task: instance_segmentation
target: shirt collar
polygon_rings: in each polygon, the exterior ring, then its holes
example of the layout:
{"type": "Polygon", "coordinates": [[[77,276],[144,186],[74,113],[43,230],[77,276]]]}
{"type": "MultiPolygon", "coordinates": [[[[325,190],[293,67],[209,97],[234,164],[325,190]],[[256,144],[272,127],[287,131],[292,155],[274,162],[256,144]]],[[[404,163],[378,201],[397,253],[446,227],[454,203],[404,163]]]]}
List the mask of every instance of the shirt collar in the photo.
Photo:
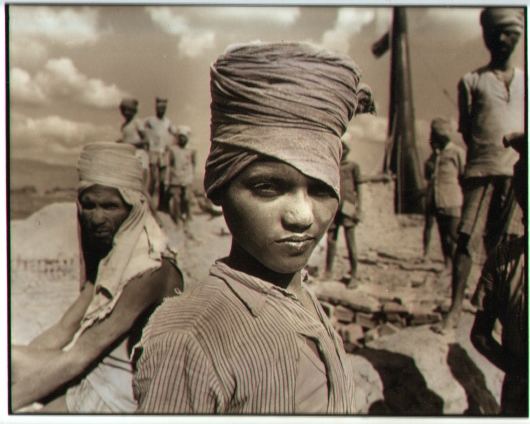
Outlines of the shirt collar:
{"type": "Polygon", "coordinates": [[[217,260],[210,269],[210,274],[224,281],[255,317],[258,317],[261,311],[267,302],[268,297],[296,298],[296,296],[290,292],[249,274],[234,269],[229,266],[222,260],[217,260]]]}

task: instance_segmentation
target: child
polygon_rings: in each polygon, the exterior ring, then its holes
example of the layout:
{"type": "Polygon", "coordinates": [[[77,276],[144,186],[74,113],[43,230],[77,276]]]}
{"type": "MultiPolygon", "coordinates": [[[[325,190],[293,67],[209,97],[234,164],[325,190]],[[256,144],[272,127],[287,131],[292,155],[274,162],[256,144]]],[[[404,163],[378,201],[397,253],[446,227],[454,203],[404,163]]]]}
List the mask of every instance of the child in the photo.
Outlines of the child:
{"type": "Polygon", "coordinates": [[[338,205],[341,138],[359,103],[358,93],[359,71],[350,59],[298,43],[254,43],[232,47],[211,66],[211,150],[206,164],[205,187],[208,197],[221,206],[233,238],[229,255],[212,265],[209,277],[192,292],[160,307],[145,331],[137,352],[139,356],[134,387],[139,401],[139,411],[145,413],[213,413],[236,414],[317,413],[350,414],[354,412],[352,371],[341,341],[315,297],[306,288],[304,266],[334,217],[338,205]]]}

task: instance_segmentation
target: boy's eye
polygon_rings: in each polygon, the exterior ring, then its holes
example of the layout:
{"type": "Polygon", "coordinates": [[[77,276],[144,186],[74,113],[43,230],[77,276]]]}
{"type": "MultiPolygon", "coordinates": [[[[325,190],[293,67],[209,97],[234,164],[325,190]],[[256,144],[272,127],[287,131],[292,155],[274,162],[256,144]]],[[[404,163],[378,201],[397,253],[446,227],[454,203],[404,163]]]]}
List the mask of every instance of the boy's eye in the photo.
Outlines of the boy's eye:
{"type": "Polygon", "coordinates": [[[333,191],[330,187],[323,183],[318,182],[314,182],[314,183],[310,185],[308,189],[309,193],[311,196],[322,197],[335,197],[335,195],[333,191]]]}
{"type": "Polygon", "coordinates": [[[268,197],[269,196],[274,196],[280,194],[280,187],[276,184],[270,181],[263,181],[261,182],[257,182],[250,184],[250,188],[253,193],[259,195],[268,197]]]}

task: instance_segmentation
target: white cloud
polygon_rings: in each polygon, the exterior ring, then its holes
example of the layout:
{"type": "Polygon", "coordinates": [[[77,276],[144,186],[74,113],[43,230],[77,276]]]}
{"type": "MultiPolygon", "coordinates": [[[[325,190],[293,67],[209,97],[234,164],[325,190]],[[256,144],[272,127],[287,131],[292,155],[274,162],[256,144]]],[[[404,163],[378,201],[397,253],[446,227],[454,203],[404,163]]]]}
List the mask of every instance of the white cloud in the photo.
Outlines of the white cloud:
{"type": "Polygon", "coordinates": [[[211,30],[212,24],[240,22],[246,25],[258,24],[289,26],[296,23],[301,13],[298,7],[289,7],[258,8],[250,7],[214,7],[200,8],[195,11],[186,10],[186,16],[184,16],[181,8],[175,7],[158,6],[145,8],[152,21],[167,33],[179,37],[178,50],[184,57],[199,57],[205,50],[215,47],[216,33],[211,30]]]}
{"type": "Polygon", "coordinates": [[[190,30],[190,27],[188,21],[184,16],[180,15],[178,9],[167,7],[146,7],[146,10],[154,23],[156,23],[161,29],[170,34],[177,35],[181,35],[190,30]]]}
{"type": "Polygon", "coordinates": [[[372,8],[340,8],[338,10],[337,17],[334,28],[325,32],[322,37],[321,45],[329,49],[342,52],[348,52],[350,45],[350,41],[352,37],[360,32],[364,26],[373,22],[376,17],[376,11],[372,8]]]}
{"type": "Polygon", "coordinates": [[[214,47],[215,35],[213,31],[209,31],[201,33],[197,33],[183,34],[179,42],[179,50],[184,56],[193,58],[194,57],[199,57],[204,50],[214,47]]]}
{"type": "Polygon", "coordinates": [[[351,122],[346,133],[347,141],[351,140],[353,143],[356,140],[367,140],[375,142],[385,142],[387,138],[387,127],[388,125],[386,117],[367,114],[363,114],[355,117],[351,122]]]}
{"type": "Polygon", "coordinates": [[[78,70],[69,58],[49,59],[41,71],[37,72],[32,78],[26,71],[13,67],[12,72],[16,78],[11,79],[11,89],[12,99],[16,101],[37,103],[47,101],[56,98],[66,98],[74,102],[98,108],[111,108],[116,106],[122,97],[128,95],[114,84],[107,84],[99,79],[89,78],[78,70]]]}
{"type": "Polygon", "coordinates": [[[39,40],[34,39],[32,40],[25,37],[10,40],[9,53],[9,59],[10,63],[19,65],[20,66],[30,66],[36,63],[41,63],[45,61],[48,53],[46,46],[39,40]]]}
{"type": "Polygon", "coordinates": [[[113,141],[119,138],[116,129],[107,125],[99,126],[89,123],[71,121],[58,116],[50,116],[42,118],[32,118],[18,114],[13,114],[11,121],[11,130],[10,147],[14,157],[34,158],[47,161],[60,163],[64,157],[74,157],[78,155],[82,146],[87,143],[104,140],[113,141]]]}
{"type": "Polygon", "coordinates": [[[269,23],[279,25],[291,25],[295,24],[300,16],[301,12],[298,7],[273,7],[269,8],[241,7],[222,7],[220,8],[212,8],[208,11],[205,11],[208,16],[208,20],[223,21],[235,21],[244,22],[245,24],[254,23],[269,23]]]}
{"type": "Polygon", "coordinates": [[[11,91],[10,93],[12,98],[25,103],[34,104],[41,104],[45,102],[46,96],[40,86],[33,81],[29,73],[22,69],[18,68],[12,68],[10,72],[10,85],[11,91]]]}
{"type": "Polygon", "coordinates": [[[42,40],[43,39],[59,44],[72,45],[77,45],[96,42],[100,35],[100,31],[98,23],[98,10],[92,7],[61,7],[17,5],[13,5],[9,8],[10,30],[13,37],[28,37],[42,40]]]}

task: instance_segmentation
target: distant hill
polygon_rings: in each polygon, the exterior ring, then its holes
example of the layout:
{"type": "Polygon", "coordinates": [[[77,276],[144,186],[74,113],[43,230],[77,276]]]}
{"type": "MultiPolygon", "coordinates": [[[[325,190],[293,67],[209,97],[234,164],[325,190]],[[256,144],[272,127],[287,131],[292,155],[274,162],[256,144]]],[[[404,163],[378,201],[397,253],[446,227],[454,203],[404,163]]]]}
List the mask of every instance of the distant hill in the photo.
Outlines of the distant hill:
{"type": "Polygon", "coordinates": [[[54,165],[34,160],[24,159],[10,159],[10,169],[9,182],[11,190],[29,186],[34,186],[39,193],[43,193],[54,188],[64,188],[66,189],[75,188],[77,184],[77,170],[74,166],[58,165],[54,165]]]}

